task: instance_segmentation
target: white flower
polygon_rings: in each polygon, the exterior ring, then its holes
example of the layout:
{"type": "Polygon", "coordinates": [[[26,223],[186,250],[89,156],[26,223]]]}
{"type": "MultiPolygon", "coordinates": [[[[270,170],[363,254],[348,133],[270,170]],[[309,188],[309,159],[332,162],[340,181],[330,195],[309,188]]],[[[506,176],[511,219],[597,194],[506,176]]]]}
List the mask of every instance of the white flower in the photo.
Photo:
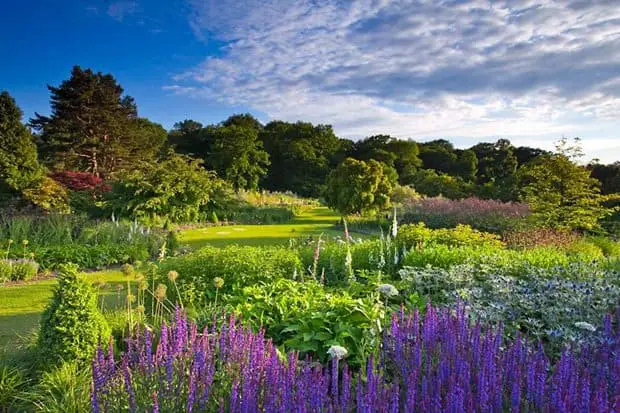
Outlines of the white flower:
{"type": "Polygon", "coordinates": [[[589,331],[594,332],[596,331],[596,327],[593,325],[587,322],[577,322],[573,325],[578,328],[580,329],[589,331]]]}
{"type": "Polygon", "coordinates": [[[388,297],[398,296],[399,292],[393,285],[389,284],[380,284],[378,288],[378,292],[388,297]]]}
{"type": "Polygon", "coordinates": [[[345,357],[347,355],[348,351],[344,347],[337,345],[332,345],[328,350],[327,352],[332,358],[341,359],[345,357]]]}

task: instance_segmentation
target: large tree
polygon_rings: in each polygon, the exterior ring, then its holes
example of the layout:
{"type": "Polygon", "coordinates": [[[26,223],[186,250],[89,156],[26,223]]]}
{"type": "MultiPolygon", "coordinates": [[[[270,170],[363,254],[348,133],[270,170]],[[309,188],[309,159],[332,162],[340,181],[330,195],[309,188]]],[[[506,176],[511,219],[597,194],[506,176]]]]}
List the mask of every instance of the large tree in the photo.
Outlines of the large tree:
{"type": "Polygon", "coordinates": [[[232,184],[235,189],[257,189],[259,181],[267,172],[267,168],[270,163],[268,154],[263,148],[263,143],[258,138],[257,130],[248,127],[231,125],[213,128],[212,132],[214,137],[210,152],[206,160],[206,165],[217,171],[220,176],[232,184]]]}
{"type": "Polygon", "coordinates": [[[74,66],[69,79],[62,82],[59,87],[47,86],[50,92],[51,116],[44,116],[37,114],[30,124],[39,132],[41,156],[52,165],[63,168],[90,172],[98,176],[108,176],[136,162],[153,159],[165,141],[166,133],[160,126],[138,117],[136,105],[132,97],[123,94],[123,89],[111,75],[74,66]]]}
{"type": "Polygon", "coordinates": [[[27,127],[21,123],[22,113],[15,101],[5,90],[0,95],[0,193],[8,193],[17,194],[27,189],[35,187],[41,182],[44,176],[44,172],[37,159],[37,149],[33,137],[27,127]]]}
{"type": "Polygon", "coordinates": [[[606,198],[600,194],[600,182],[591,176],[591,171],[577,163],[582,154],[578,141],[573,147],[564,139],[558,143],[555,153],[539,157],[519,170],[519,175],[522,185],[522,199],[527,202],[532,210],[532,216],[542,225],[563,229],[598,230],[600,219],[613,212],[602,205],[606,198]]]}
{"type": "Polygon", "coordinates": [[[291,123],[279,121],[272,121],[265,126],[259,135],[264,144],[265,150],[270,154],[271,166],[269,172],[262,182],[263,187],[273,190],[291,191],[304,196],[319,196],[323,191],[325,180],[330,170],[336,165],[335,161],[338,156],[341,143],[329,125],[315,125],[303,122],[291,123]]]}
{"type": "Polygon", "coordinates": [[[385,173],[383,164],[372,159],[367,162],[347,157],[344,162],[331,172],[327,180],[325,198],[330,207],[337,210],[343,214],[362,213],[370,213],[388,207],[390,203],[390,195],[395,184],[385,173]]]}

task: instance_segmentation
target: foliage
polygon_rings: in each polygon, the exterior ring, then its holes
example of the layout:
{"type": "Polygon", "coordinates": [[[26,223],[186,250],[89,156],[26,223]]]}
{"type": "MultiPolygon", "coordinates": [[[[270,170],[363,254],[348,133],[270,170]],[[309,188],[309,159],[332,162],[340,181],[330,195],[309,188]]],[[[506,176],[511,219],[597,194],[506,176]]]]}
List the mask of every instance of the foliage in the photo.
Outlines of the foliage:
{"type": "Polygon", "coordinates": [[[297,354],[292,353],[285,357],[262,335],[245,330],[232,319],[218,330],[212,328],[196,336],[197,326],[179,314],[171,327],[163,326],[154,355],[155,342],[149,329],[134,340],[117,367],[114,357],[101,350],[93,362],[93,385],[92,410],[177,412],[182,411],[206,412],[220,410],[241,413],[249,405],[261,411],[322,411],[397,412],[402,405],[408,411],[430,411],[433,404],[443,411],[468,412],[493,409],[499,411],[506,405],[512,411],[580,411],[582,406],[593,406],[596,411],[612,411],[617,377],[614,368],[615,357],[620,345],[610,315],[605,319],[605,341],[598,345],[565,351],[560,361],[552,363],[540,348],[520,338],[504,342],[501,331],[472,324],[460,306],[455,313],[428,308],[425,317],[410,313],[393,314],[390,328],[381,340],[380,365],[370,358],[363,372],[355,375],[341,357],[346,356],[346,348],[335,346],[329,352],[335,356],[329,366],[297,361],[297,354]]]}
{"type": "Polygon", "coordinates": [[[285,279],[280,279],[270,283],[245,286],[240,293],[227,299],[227,304],[256,330],[264,327],[266,336],[272,339],[276,345],[281,345],[284,349],[310,355],[314,359],[326,360],[329,347],[333,345],[342,345],[349,351],[349,360],[356,366],[362,365],[367,354],[373,350],[373,338],[375,341],[381,330],[381,320],[383,316],[383,308],[375,296],[367,295],[363,298],[353,298],[346,291],[325,289],[317,282],[309,280],[302,283],[285,279]]]}
{"type": "Polygon", "coordinates": [[[328,205],[344,214],[363,213],[368,213],[388,207],[393,184],[386,175],[382,164],[374,160],[366,162],[356,160],[352,158],[348,158],[330,174],[327,180],[325,196],[328,205]]]}
{"type": "Polygon", "coordinates": [[[213,284],[213,279],[220,276],[224,281],[224,286],[219,293],[226,294],[237,292],[246,286],[261,283],[269,283],[280,278],[291,278],[301,270],[301,263],[295,251],[277,247],[244,247],[232,245],[225,248],[218,248],[209,246],[181,257],[168,259],[163,264],[159,273],[154,281],[168,285],[170,291],[174,289],[167,278],[168,272],[172,270],[178,272],[179,276],[176,282],[183,298],[183,302],[198,306],[207,304],[215,297],[216,289],[213,284]]]}
{"type": "Polygon", "coordinates": [[[107,208],[119,214],[126,216],[152,220],[158,217],[165,217],[174,222],[190,222],[199,220],[205,211],[216,202],[219,191],[225,189],[225,184],[216,177],[214,173],[206,170],[202,167],[200,161],[181,155],[170,153],[168,157],[156,163],[142,163],[139,168],[124,175],[122,180],[113,181],[113,191],[108,194],[107,208]]]}
{"type": "Polygon", "coordinates": [[[524,269],[516,276],[506,271],[505,267],[494,265],[476,265],[464,264],[445,269],[428,267],[422,268],[404,267],[399,274],[407,286],[400,285],[406,291],[429,297],[432,302],[453,305],[460,300],[465,300],[472,315],[483,322],[502,323],[507,333],[514,336],[517,331],[546,344],[548,348],[558,352],[568,342],[592,342],[603,332],[600,315],[614,308],[620,298],[620,284],[617,272],[600,270],[593,267],[574,264],[563,269],[555,268],[546,269],[530,266],[524,269]],[[580,328],[578,322],[586,322],[596,326],[598,334],[580,328]]]}
{"type": "Polygon", "coordinates": [[[408,224],[400,226],[397,236],[395,240],[399,247],[409,249],[413,247],[422,247],[436,244],[452,246],[465,246],[478,247],[486,246],[500,248],[504,245],[497,235],[478,231],[467,225],[458,224],[455,228],[443,229],[433,229],[427,228],[425,224],[422,222],[417,224],[408,224]]]}
{"type": "Polygon", "coordinates": [[[57,213],[66,213],[70,212],[68,194],[65,187],[50,177],[44,177],[37,186],[23,190],[23,196],[35,205],[46,211],[57,213]]]}
{"type": "Polygon", "coordinates": [[[265,150],[269,155],[271,165],[267,175],[261,183],[261,187],[271,190],[282,191],[292,191],[306,197],[319,197],[323,192],[326,179],[331,169],[338,164],[337,154],[341,147],[341,142],[334,133],[330,125],[314,125],[304,122],[290,123],[279,121],[269,122],[260,132],[259,137],[263,141],[265,150]]]}
{"type": "Polygon", "coordinates": [[[18,194],[27,189],[38,186],[44,175],[44,170],[39,164],[37,157],[37,148],[30,132],[21,122],[22,113],[15,101],[7,92],[3,91],[0,95],[0,194],[4,192],[13,192],[18,194]]]}
{"type": "Polygon", "coordinates": [[[508,230],[523,227],[526,219],[530,212],[527,204],[489,200],[484,200],[473,197],[457,200],[452,200],[440,197],[434,198],[422,198],[406,205],[402,214],[402,221],[406,223],[413,223],[424,222],[429,228],[450,228],[460,224],[469,225],[474,228],[483,231],[495,233],[502,233],[508,230]]]}
{"type": "Polygon", "coordinates": [[[74,361],[83,362],[87,361],[92,357],[99,342],[108,338],[110,331],[103,317],[98,311],[96,296],[92,285],[78,276],[77,266],[69,264],[61,265],[57,276],[58,282],[52,300],[42,316],[39,340],[39,349],[43,358],[48,360],[52,364],[62,361],[74,361]]]}
{"type": "Polygon", "coordinates": [[[28,259],[24,259],[6,260],[0,259],[0,281],[25,281],[30,279],[37,275],[39,266],[35,261],[28,259]]]}
{"type": "Polygon", "coordinates": [[[17,367],[8,364],[0,363],[0,412],[7,412],[12,411],[12,408],[18,403],[19,397],[22,392],[24,387],[26,387],[27,380],[23,371],[17,367]]]}
{"type": "Polygon", "coordinates": [[[34,411],[44,413],[81,413],[89,411],[90,403],[90,390],[91,374],[90,369],[85,369],[81,364],[74,362],[66,362],[51,370],[43,372],[42,376],[36,385],[20,395],[21,402],[20,405],[25,409],[34,409],[34,411]]]}
{"type": "Polygon", "coordinates": [[[438,173],[434,170],[424,169],[418,171],[413,174],[407,184],[413,186],[418,193],[432,197],[443,196],[450,199],[460,199],[472,195],[472,189],[471,185],[458,176],[454,176],[444,173],[438,173]]]}
{"type": "Polygon", "coordinates": [[[218,127],[213,130],[213,140],[207,160],[207,166],[211,167],[223,178],[230,182],[235,189],[257,189],[259,180],[267,174],[267,168],[270,164],[268,153],[264,151],[262,142],[258,138],[258,130],[231,125],[224,127],[218,127]]]}
{"type": "Polygon", "coordinates": [[[404,186],[396,185],[393,189],[390,197],[393,204],[400,205],[405,204],[409,204],[418,200],[422,197],[413,187],[405,185],[404,186]]]}
{"type": "Polygon", "coordinates": [[[143,162],[153,160],[166,138],[166,132],[161,126],[137,117],[137,107],[132,97],[123,95],[123,89],[110,74],[95,73],[89,69],[83,69],[75,65],[72,70],[70,79],[63,81],[58,87],[48,86],[50,92],[51,116],[36,115],[31,121],[31,125],[40,132],[40,150],[42,157],[52,165],[65,169],[89,172],[98,176],[108,176],[124,168],[133,168],[133,164],[139,160],[143,162]]]}
{"type": "Polygon", "coordinates": [[[568,146],[567,140],[561,140],[557,146],[557,152],[540,158],[536,161],[525,166],[520,170],[520,178],[523,183],[522,192],[523,198],[530,206],[532,210],[532,217],[540,226],[571,230],[597,230],[601,219],[611,214],[612,210],[603,206],[605,199],[600,193],[600,184],[585,167],[579,165],[575,162],[582,155],[578,140],[576,146],[568,146]]]}

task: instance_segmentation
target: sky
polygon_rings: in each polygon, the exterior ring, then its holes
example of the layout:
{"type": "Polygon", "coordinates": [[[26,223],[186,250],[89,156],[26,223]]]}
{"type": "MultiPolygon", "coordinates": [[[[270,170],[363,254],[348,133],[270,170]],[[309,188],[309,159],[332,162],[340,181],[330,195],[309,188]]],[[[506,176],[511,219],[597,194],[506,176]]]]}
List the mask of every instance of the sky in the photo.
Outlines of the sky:
{"type": "Polygon", "coordinates": [[[220,122],[232,114],[250,112],[264,123],[272,119],[331,124],[338,136],[357,139],[379,133],[420,141],[445,138],[462,147],[506,137],[516,144],[552,149],[557,139],[580,137],[588,159],[597,158],[606,163],[620,160],[620,0],[227,0],[66,0],[62,1],[4,2],[0,9],[0,89],[7,89],[16,99],[26,118],[49,113],[48,84],[57,85],[69,76],[73,64],[114,75],[126,92],[136,99],[140,114],[170,129],[175,122],[190,118],[206,124],[220,122]]]}

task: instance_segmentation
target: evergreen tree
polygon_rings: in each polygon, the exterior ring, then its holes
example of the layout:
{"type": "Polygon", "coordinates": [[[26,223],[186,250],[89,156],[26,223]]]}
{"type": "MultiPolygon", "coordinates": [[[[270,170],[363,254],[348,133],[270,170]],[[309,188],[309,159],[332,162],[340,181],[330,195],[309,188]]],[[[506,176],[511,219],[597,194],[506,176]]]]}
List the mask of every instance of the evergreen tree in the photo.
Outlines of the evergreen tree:
{"type": "Polygon", "coordinates": [[[21,123],[22,113],[15,101],[5,90],[0,95],[0,193],[20,193],[27,189],[35,187],[41,182],[44,176],[44,171],[37,160],[37,149],[30,131],[21,123]]]}
{"type": "Polygon", "coordinates": [[[31,121],[31,125],[40,132],[40,148],[42,157],[51,164],[62,168],[90,172],[98,176],[107,176],[133,164],[137,160],[153,159],[160,149],[166,138],[166,133],[162,128],[144,119],[138,119],[136,103],[130,96],[123,95],[123,90],[111,74],[104,74],[75,66],[72,71],[70,79],[63,81],[59,87],[48,86],[51,96],[51,116],[36,115],[31,121]]]}

